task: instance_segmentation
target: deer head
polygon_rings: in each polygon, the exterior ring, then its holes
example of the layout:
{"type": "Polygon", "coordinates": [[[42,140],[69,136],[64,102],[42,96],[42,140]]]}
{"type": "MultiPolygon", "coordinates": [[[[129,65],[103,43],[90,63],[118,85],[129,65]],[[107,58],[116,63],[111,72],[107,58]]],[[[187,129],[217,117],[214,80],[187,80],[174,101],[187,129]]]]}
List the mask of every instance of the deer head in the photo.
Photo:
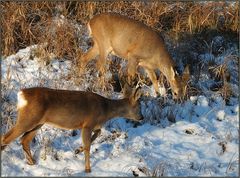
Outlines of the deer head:
{"type": "Polygon", "coordinates": [[[170,75],[171,77],[169,81],[170,84],[172,89],[172,94],[174,99],[182,99],[186,94],[187,84],[190,78],[189,67],[190,66],[186,66],[186,68],[185,68],[183,73],[181,77],[180,75],[175,72],[173,68],[169,69],[171,70],[171,75],[170,75]]]}

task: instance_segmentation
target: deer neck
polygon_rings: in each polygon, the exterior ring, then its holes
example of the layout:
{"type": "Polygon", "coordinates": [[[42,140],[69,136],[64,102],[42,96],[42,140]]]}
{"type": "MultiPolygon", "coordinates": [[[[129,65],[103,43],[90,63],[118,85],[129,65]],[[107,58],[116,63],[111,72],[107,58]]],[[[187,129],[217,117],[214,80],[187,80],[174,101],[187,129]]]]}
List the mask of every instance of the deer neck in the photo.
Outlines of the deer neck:
{"type": "Polygon", "coordinates": [[[168,55],[167,56],[166,55],[164,59],[166,60],[160,60],[159,68],[160,70],[170,83],[171,85],[171,81],[175,78],[175,72],[172,71],[175,71],[175,66],[176,66],[172,58],[168,55]]]}
{"type": "Polygon", "coordinates": [[[109,101],[108,105],[109,107],[108,116],[108,120],[112,118],[119,117],[126,117],[128,116],[128,112],[131,106],[130,107],[129,100],[127,99],[123,99],[119,100],[113,100],[109,101]]]}

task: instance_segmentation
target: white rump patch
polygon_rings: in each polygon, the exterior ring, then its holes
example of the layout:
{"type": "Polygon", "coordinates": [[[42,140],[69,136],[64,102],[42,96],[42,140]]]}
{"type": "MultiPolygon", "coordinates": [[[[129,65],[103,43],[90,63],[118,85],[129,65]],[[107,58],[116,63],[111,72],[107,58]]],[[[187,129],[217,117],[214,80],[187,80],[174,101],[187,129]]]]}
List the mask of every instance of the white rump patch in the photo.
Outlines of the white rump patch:
{"type": "Polygon", "coordinates": [[[89,33],[90,38],[92,35],[92,31],[89,23],[88,22],[87,26],[89,33]]]}
{"type": "Polygon", "coordinates": [[[22,91],[19,91],[17,95],[18,96],[18,100],[17,109],[19,109],[25,107],[27,104],[28,103],[24,96],[22,91]]]}

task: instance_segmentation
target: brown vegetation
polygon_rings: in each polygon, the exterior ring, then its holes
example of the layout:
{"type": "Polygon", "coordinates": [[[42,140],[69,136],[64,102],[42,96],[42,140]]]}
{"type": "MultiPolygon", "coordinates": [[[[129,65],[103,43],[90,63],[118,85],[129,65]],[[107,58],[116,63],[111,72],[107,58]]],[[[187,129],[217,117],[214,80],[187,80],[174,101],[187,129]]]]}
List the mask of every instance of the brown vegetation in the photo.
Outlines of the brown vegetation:
{"type": "Polygon", "coordinates": [[[16,52],[20,49],[30,45],[46,42],[52,42],[53,37],[55,41],[53,44],[49,44],[49,50],[52,50],[58,57],[67,56],[74,59],[79,53],[78,45],[79,43],[79,38],[76,38],[77,32],[77,28],[70,23],[64,23],[56,25],[53,25],[53,18],[63,15],[65,20],[69,22],[77,22],[80,24],[86,24],[87,21],[95,15],[104,12],[113,11],[137,20],[141,21],[158,31],[166,31],[173,34],[177,39],[180,33],[184,32],[195,33],[207,28],[213,29],[238,31],[239,7],[237,1],[234,6],[230,3],[224,2],[210,2],[206,3],[200,2],[144,2],[138,1],[128,2],[124,1],[110,2],[44,2],[1,2],[1,7],[2,45],[2,49],[3,55],[9,55],[16,52]]]}
{"type": "MultiPolygon", "coordinates": [[[[86,23],[95,15],[104,12],[116,12],[144,23],[163,35],[166,44],[170,53],[177,62],[181,61],[183,65],[190,64],[190,73],[194,75],[195,81],[199,80],[200,74],[204,71],[200,64],[201,62],[198,56],[193,53],[203,53],[211,48],[212,39],[214,35],[210,36],[213,33],[222,35],[229,34],[233,36],[228,41],[237,40],[239,13],[239,2],[171,2],[149,1],[117,1],[113,2],[109,1],[103,2],[94,1],[88,2],[49,2],[43,1],[41,2],[1,2],[1,27],[2,39],[1,44],[3,57],[15,53],[20,49],[24,48],[30,45],[41,44],[34,52],[34,55],[47,62],[51,53],[57,58],[63,58],[71,60],[78,66],[79,59],[89,46],[89,41],[87,37],[86,23]]],[[[112,71],[121,72],[118,58],[114,58],[118,60],[111,61],[109,69],[115,77],[117,73],[112,71]]],[[[101,84],[102,88],[109,88],[106,82],[113,83],[120,79],[116,78],[116,81],[107,80],[95,82],[101,84]]],[[[168,85],[165,78],[160,73],[159,80],[162,85],[168,85]]],[[[218,56],[224,49],[217,48],[217,51],[211,51],[213,55],[218,56]]],[[[200,93],[192,86],[190,86],[189,93],[200,93]]],[[[79,76],[78,69],[73,69],[74,76],[79,76]]],[[[229,90],[225,81],[224,82],[225,91],[229,90]]],[[[75,83],[83,81],[80,76],[75,83]]],[[[214,64],[208,66],[215,68],[218,67],[214,64]]],[[[136,76],[138,81],[142,76],[136,76]]],[[[217,75],[222,75],[222,71],[217,75]]],[[[223,76],[222,80],[226,80],[223,76]]],[[[145,77],[144,82],[147,83],[145,77]]]]}

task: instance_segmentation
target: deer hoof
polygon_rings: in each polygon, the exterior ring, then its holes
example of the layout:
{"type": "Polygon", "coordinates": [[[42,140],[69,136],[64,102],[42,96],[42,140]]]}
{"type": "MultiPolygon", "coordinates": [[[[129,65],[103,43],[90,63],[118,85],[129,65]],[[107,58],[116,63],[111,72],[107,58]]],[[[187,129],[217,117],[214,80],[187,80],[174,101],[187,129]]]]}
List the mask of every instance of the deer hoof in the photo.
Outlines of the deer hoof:
{"type": "Polygon", "coordinates": [[[35,165],[36,162],[33,158],[32,160],[28,160],[27,163],[29,165],[35,165]]]}
{"type": "Polygon", "coordinates": [[[75,151],[75,154],[79,154],[80,152],[79,148],[78,150],[77,148],[75,151]]]}
{"type": "Polygon", "coordinates": [[[90,167],[89,169],[85,169],[86,174],[87,173],[90,173],[91,171],[90,167]]]}
{"type": "Polygon", "coordinates": [[[5,145],[1,146],[1,151],[3,151],[6,147],[8,145],[5,145]]]}
{"type": "Polygon", "coordinates": [[[80,148],[75,150],[75,154],[78,154],[84,151],[84,148],[81,146],[80,148]]]}

